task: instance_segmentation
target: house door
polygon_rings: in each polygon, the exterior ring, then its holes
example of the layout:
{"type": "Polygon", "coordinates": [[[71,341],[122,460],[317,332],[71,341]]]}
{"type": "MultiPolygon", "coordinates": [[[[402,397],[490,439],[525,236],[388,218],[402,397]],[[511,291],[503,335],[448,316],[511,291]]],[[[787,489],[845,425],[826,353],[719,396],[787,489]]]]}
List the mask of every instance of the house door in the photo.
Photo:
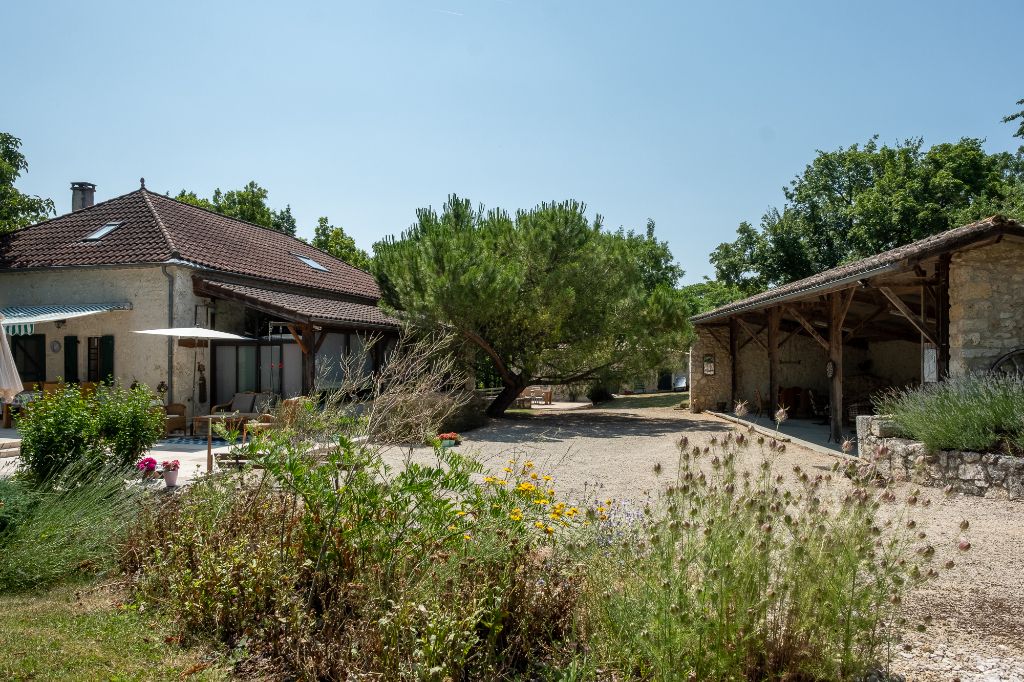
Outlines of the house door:
{"type": "Polygon", "coordinates": [[[11,337],[11,349],[15,364],[22,382],[27,388],[32,384],[44,382],[46,378],[45,355],[45,334],[33,334],[15,336],[11,337]]]}

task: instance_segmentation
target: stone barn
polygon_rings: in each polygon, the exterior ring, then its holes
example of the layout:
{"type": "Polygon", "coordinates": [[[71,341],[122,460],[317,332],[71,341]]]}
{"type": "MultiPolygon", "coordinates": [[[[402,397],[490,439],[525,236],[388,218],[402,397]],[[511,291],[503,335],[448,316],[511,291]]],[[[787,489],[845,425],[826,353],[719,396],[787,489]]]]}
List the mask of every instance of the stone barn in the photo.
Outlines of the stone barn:
{"type": "Polygon", "coordinates": [[[860,414],[871,413],[871,397],[880,390],[943,380],[947,377],[999,369],[1024,370],[1024,225],[997,216],[960,227],[754,295],[692,318],[696,334],[690,353],[691,406],[697,410],[731,411],[736,403],[746,401],[749,411],[772,415],[781,404],[792,417],[818,418],[829,428],[831,440],[838,442],[860,414]]]}

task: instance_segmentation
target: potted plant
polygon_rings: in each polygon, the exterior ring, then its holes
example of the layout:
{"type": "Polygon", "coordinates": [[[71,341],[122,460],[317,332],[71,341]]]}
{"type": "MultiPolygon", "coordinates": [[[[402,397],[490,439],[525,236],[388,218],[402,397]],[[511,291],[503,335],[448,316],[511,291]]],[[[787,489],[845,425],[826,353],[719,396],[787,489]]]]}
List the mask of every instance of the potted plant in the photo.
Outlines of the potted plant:
{"type": "Polygon", "coordinates": [[[136,467],[142,474],[143,481],[145,481],[156,478],[157,461],[152,457],[146,457],[141,459],[137,462],[136,467]]]}
{"type": "Polygon", "coordinates": [[[179,460],[163,461],[161,467],[165,484],[168,487],[175,487],[177,484],[177,479],[180,466],[179,460]]]}
{"type": "Polygon", "coordinates": [[[449,448],[460,444],[460,435],[454,432],[445,433],[439,434],[438,437],[441,442],[442,447],[449,448]]]}

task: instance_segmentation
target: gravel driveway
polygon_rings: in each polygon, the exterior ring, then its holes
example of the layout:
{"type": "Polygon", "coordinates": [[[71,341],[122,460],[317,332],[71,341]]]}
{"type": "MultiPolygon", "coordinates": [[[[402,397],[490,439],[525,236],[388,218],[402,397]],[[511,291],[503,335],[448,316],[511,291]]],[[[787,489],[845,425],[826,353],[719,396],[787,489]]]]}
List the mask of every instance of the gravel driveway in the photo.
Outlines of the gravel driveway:
{"type": "MultiPolygon", "coordinates": [[[[914,621],[929,614],[934,624],[924,633],[912,632],[903,648],[895,654],[894,669],[911,680],[1009,680],[1024,682],[1024,502],[997,501],[959,495],[945,497],[940,490],[924,488],[921,496],[932,498],[931,506],[914,514],[937,549],[936,566],[953,557],[958,564],[916,594],[909,605],[914,621]],[[966,554],[955,551],[963,518],[969,520],[972,549],[966,554]]],[[[715,417],[660,407],[620,410],[593,409],[499,420],[465,435],[462,450],[477,454],[493,471],[499,471],[513,453],[533,460],[541,470],[553,474],[559,491],[583,502],[608,497],[641,504],[673,481],[678,454],[676,442],[684,435],[699,443],[738,427],[715,417]]],[[[836,459],[789,443],[784,453],[777,456],[776,469],[791,478],[793,466],[829,468],[836,459]]],[[[916,486],[899,484],[893,489],[903,501],[916,486]]],[[[413,452],[414,459],[433,459],[430,450],[419,448],[413,452]]],[[[396,465],[406,453],[393,451],[385,455],[396,465]]],[[[753,454],[749,465],[756,466],[759,455],[753,454]]]]}

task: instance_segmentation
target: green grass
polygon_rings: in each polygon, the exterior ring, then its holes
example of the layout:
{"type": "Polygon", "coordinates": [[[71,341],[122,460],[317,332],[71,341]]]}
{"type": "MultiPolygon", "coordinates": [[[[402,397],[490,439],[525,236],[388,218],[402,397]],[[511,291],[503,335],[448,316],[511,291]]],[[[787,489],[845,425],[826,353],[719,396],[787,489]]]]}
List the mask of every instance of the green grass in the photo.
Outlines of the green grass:
{"type": "Polygon", "coordinates": [[[596,406],[601,409],[629,409],[660,408],[677,407],[684,401],[688,402],[689,396],[688,392],[673,393],[669,392],[660,393],[641,394],[618,397],[611,401],[596,406]]]}
{"type": "Polygon", "coordinates": [[[0,678],[14,680],[229,680],[227,668],[201,648],[184,649],[168,641],[171,630],[153,614],[133,608],[120,606],[117,594],[103,589],[64,586],[48,592],[1,596],[0,604],[0,678]]]}

